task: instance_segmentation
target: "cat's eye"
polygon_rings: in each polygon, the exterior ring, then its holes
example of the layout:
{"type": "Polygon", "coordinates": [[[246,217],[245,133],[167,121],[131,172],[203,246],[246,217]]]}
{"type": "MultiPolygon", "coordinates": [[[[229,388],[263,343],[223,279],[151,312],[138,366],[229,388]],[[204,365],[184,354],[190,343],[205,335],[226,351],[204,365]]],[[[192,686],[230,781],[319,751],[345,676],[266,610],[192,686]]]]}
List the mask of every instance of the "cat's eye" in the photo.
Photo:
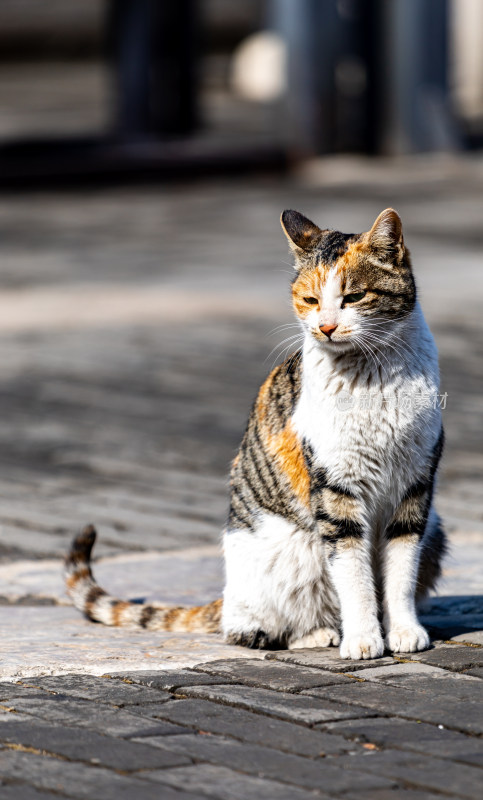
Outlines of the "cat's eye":
{"type": "Polygon", "coordinates": [[[310,305],[318,304],[318,299],[313,297],[305,297],[304,300],[307,304],[312,304],[310,305]]]}
{"type": "Polygon", "coordinates": [[[348,294],[344,296],[344,302],[347,303],[354,303],[359,301],[363,299],[366,294],[366,291],[362,291],[357,293],[348,294]]]}

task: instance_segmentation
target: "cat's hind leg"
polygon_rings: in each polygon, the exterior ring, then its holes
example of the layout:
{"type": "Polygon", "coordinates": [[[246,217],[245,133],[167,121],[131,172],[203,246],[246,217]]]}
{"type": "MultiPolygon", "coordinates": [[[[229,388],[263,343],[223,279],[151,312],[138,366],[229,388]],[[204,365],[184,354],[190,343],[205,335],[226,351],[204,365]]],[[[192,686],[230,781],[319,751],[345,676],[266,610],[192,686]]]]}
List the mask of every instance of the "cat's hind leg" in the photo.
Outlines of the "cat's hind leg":
{"type": "Polygon", "coordinates": [[[226,530],[224,538],[226,577],[223,605],[222,627],[226,640],[232,643],[267,649],[284,648],[306,636],[313,636],[312,643],[298,646],[326,646],[337,641],[339,621],[338,601],[327,574],[323,545],[319,537],[299,528],[284,517],[266,512],[259,515],[254,530],[243,528],[226,530]],[[316,634],[322,629],[330,629],[330,635],[316,634]]]}
{"type": "Polygon", "coordinates": [[[322,648],[333,646],[338,646],[340,643],[340,636],[338,631],[332,628],[322,627],[324,628],[319,628],[306,635],[299,638],[289,641],[289,649],[322,648]]]}

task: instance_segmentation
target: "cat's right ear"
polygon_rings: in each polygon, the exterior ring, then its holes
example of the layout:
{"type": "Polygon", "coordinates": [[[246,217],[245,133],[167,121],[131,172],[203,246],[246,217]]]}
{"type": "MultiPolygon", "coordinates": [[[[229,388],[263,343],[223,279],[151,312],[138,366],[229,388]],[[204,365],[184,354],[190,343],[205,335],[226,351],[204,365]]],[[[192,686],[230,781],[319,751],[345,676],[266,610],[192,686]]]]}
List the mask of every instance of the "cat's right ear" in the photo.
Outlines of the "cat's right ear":
{"type": "Polygon", "coordinates": [[[322,233],[320,228],[302,214],[294,210],[285,210],[281,215],[281,224],[290,246],[295,253],[310,250],[316,243],[319,239],[322,233]]]}

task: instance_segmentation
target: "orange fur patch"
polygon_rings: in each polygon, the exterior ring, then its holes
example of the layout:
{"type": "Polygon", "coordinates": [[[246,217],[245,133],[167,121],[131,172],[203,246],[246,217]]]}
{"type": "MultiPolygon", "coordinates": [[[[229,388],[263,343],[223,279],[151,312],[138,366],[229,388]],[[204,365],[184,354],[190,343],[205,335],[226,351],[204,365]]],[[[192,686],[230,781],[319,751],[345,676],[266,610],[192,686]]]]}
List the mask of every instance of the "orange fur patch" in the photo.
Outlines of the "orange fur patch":
{"type": "Polygon", "coordinates": [[[304,318],[310,310],[315,309],[315,304],[311,305],[307,304],[304,300],[305,297],[314,297],[319,300],[321,296],[323,286],[327,277],[328,270],[323,268],[321,265],[314,269],[306,270],[302,270],[292,286],[292,298],[294,310],[298,316],[304,318]]]}
{"type": "Polygon", "coordinates": [[[123,625],[121,620],[122,614],[125,609],[130,607],[130,603],[125,601],[118,601],[112,608],[112,625],[117,626],[123,625]]]}
{"type": "Polygon", "coordinates": [[[302,504],[307,507],[310,505],[310,480],[300,440],[292,426],[290,421],[280,433],[270,437],[269,446],[270,451],[276,459],[279,468],[287,477],[294,493],[302,504]]]}
{"type": "Polygon", "coordinates": [[[179,607],[175,607],[166,611],[163,622],[164,629],[168,631],[172,631],[175,627],[181,614],[183,613],[184,609],[179,607]]]}
{"type": "Polygon", "coordinates": [[[363,237],[363,240],[357,241],[350,245],[345,253],[339,259],[336,266],[336,274],[342,277],[342,291],[345,288],[343,280],[344,273],[350,268],[356,268],[359,262],[361,253],[367,248],[367,244],[363,237]]]}
{"type": "Polygon", "coordinates": [[[273,370],[268,376],[262,385],[259,391],[258,398],[257,396],[256,412],[260,425],[263,426],[266,420],[269,394],[271,385],[273,378],[273,370]]]}
{"type": "Polygon", "coordinates": [[[69,589],[73,588],[78,581],[88,579],[90,576],[90,571],[88,567],[84,567],[77,570],[74,574],[69,576],[66,580],[66,584],[69,589]]]}

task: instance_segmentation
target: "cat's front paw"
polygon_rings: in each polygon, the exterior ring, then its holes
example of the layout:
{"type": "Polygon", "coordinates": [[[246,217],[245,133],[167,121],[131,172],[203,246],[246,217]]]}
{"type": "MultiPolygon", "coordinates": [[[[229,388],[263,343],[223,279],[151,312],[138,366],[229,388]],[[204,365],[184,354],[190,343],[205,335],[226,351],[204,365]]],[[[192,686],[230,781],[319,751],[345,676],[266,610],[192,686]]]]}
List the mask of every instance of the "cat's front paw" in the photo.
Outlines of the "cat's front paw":
{"type": "Polygon", "coordinates": [[[390,651],[396,653],[400,652],[407,653],[415,652],[427,649],[430,644],[430,639],[428,634],[424,628],[417,623],[409,626],[396,626],[389,631],[386,636],[386,645],[390,651]]]}
{"type": "Polygon", "coordinates": [[[342,641],[340,649],[340,654],[341,658],[355,660],[370,659],[374,659],[383,655],[384,651],[384,643],[380,632],[375,631],[362,634],[345,636],[342,641]]]}
{"type": "Polygon", "coordinates": [[[340,641],[340,636],[336,630],[329,628],[319,628],[304,636],[289,643],[289,649],[298,649],[324,647],[337,646],[340,641]]]}

